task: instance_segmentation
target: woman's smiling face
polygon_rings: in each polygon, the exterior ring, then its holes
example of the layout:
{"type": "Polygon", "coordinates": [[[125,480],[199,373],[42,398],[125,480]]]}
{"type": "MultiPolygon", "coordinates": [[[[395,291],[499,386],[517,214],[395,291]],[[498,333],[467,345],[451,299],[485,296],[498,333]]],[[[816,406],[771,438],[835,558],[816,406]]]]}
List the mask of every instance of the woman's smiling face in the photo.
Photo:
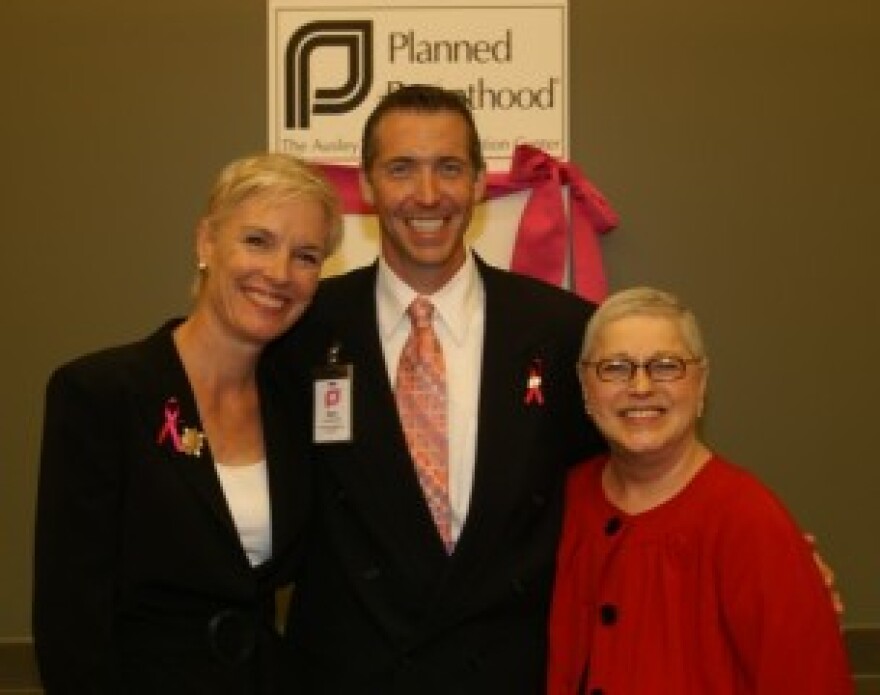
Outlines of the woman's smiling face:
{"type": "Polygon", "coordinates": [[[682,337],[678,322],[674,318],[662,315],[635,314],[622,317],[607,323],[596,336],[590,354],[585,357],[590,365],[582,365],[580,372],[584,394],[591,416],[613,450],[629,458],[642,455],[652,459],[674,457],[695,441],[697,422],[701,412],[706,385],[706,370],[703,362],[693,360],[698,356],[691,353],[682,337]],[[686,361],[683,376],[672,380],[653,380],[644,365],[646,361],[663,357],[677,358],[686,361]],[[595,365],[599,360],[627,359],[638,365],[631,378],[618,381],[605,381],[599,378],[595,365]]]}
{"type": "Polygon", "coordinates": [[[199,235],[199,258],[206,263],[207,269],[199,300],[230,333],[247,342],[262,346],[287,330],[304,312],[316,290],[329,234],[329,222],[323,206],[306,195],[279,200],[263,195],[247,199],[238,205],[231,213],[215,223],[203,222],[199,235]]]}

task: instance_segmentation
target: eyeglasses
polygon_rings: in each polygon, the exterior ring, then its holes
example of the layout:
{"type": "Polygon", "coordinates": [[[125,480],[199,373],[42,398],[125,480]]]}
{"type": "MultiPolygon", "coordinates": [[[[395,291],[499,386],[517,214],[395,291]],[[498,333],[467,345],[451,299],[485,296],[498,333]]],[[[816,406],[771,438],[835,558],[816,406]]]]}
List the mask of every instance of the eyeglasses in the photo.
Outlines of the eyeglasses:
{"type": "Polygon", "coordinates": [[[612,358],[595,361],[582,361],[578,363],[581,368],[594,367],[597,378],[601,381],[606,382],[624,383],[632,380],[639,369],[643,369],[650,380],[656,382],[666,382],[680,380],[686,375],[687,365],[702,362],[702,358],[691,358],[687,359],[672,355],[665,355],[651,358],[642,362],[638,362],[629,358],[612,358]]]}

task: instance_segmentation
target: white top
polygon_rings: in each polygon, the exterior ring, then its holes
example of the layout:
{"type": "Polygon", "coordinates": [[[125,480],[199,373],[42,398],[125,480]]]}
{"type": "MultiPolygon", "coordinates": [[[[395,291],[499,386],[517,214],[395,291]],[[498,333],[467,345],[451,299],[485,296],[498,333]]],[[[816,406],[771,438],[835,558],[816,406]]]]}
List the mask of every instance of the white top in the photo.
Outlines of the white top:
{"type": "Polygon", "coordinates": [[[252,566],[255,566],[269,559],[272,554],[271,515],[266,460],[247,465],[225,465],[216,461],[215,466],[229,508],[243,547],[252,566]]]}
{"type": "MultiPolygon", "coordinates": [[[[465,521],[470,501],[475,469],[477,434],[477,418],[485,318],[485,292],[472,255],[468,253],[464,264],[443,288],[429,297],[435,308],[433,316],[434,328],[443,349],[447,381],[449,451],[449,491],[452,516],[452,537],[457,540],[465,521]]],[[[395,384],[400,354],[411,330],[411,321],[405,310],[418,294],[396,276],[381,257],[378,266],[377,291],[378,326],[390,383],[395,384]]]]}

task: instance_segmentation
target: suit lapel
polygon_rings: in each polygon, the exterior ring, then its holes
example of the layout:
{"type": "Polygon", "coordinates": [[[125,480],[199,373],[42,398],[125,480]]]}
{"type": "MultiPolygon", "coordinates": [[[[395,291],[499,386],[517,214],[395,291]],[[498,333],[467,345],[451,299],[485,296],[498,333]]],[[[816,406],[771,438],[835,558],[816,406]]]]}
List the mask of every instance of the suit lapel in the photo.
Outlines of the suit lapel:
{"type": "MultiPolygon", "coordinates": [[[[338,305],[326,307],[331,316],[344,312],[346,319],[338,323],[335,335],[340,347],[340,360],[353,364],[353,456],[341,455],[333,469],[360,504],[371,507],[372,511],[364,517],[366,523],[375,523],[374,534],[392,547],[395,555],[409,557],[413,562],[413,569],[420,566],[426,573],[436,574],[438,566],[446,563],[446,554],[423,496],[399,421],[392,387],[389,381],[378,329],[375,290],[377,268],[375,264],[368,268],[348,275],[337,293],[338,305]],[[402,524],[401,519],[412,520],[402,524]]],[[[325,445],[325,450],[332,460],[332,445],[325,445]]]]}
{"type": "Polygon", "coordinates": [[[296,530],[303,528],[310,496],[307,458],[309,449],[308,428],[308,413],[307,384],[286,384],[281,381],[284,377],[262,364],[260,375],[260,397],[271,507],[273,557],[284,556],[286,547],[299,540],[293,536],[296,530]],[[293,394],[303,397],[294,399],[293,394]]]}
{"type": "Polygon", "coordinates": [[[148,430],[152,432],[160,463],[168,466],[179,475],[193,492],[194,503],[203,505],[208,513],[216,519],[223,532],[239,550],[243,561],[247,560],[217,476],[209,442],[198,455],[178,450],[172,437],[166,433],[160,444],[160,436],[169,420],[168,409],[172,400],[176,403],[177,415],[173,420],[179,437],[186,427],[203,432],[194,395],[173,342],[171,332],[175,326],[169,323],[165,328],[147,340],[146,349],[152,354],[148,364],[153,365],[154,373],[144,375],[145,397],[139,401],[144,403],[143,416],[148,430]]]}
{"type": "Polygon", "coordinates": [[[517,299],[505,290],[498,272],[480,263],[486,299],[483,357],[478,413],[478,427],[474,481],[467,521],[459,545],[459,560],[464,563],[482,556],[488,543],[500,533],[522,494],[523,486],[528,484],[525,460],[532,455],[539,413],[525,402],[530,364],[542,359],[544,348],[534,336],[531,327],[522,324],[517,299]]]}

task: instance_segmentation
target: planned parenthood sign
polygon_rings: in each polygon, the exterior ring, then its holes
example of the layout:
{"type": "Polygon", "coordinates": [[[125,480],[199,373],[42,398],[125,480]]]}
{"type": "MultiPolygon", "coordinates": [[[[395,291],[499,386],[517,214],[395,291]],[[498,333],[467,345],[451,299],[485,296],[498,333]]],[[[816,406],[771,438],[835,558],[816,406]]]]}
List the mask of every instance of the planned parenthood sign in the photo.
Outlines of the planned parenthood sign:
{"type": "Polygon", "coordinates": [[[320,162],[354,164],[360,159],[360,130],[370,110],[381,95],[406,83],[434,83],[460,92],[470,104],[483,140],[482,145],[490,169],[505,170],[516,145],[529,143],[559,158],[569,157],[568,89],[568,8],[565,0],[491,1],[443,3],[436,1],[377,2],[328,0],[306,2],[268,0],[269,147],[320,162]]]}

